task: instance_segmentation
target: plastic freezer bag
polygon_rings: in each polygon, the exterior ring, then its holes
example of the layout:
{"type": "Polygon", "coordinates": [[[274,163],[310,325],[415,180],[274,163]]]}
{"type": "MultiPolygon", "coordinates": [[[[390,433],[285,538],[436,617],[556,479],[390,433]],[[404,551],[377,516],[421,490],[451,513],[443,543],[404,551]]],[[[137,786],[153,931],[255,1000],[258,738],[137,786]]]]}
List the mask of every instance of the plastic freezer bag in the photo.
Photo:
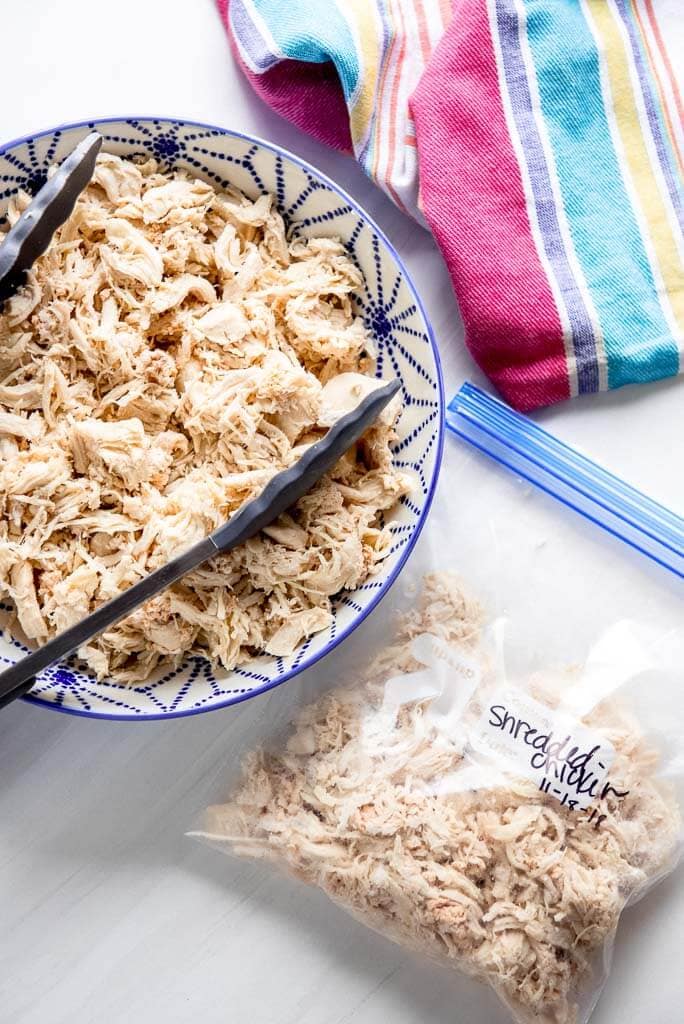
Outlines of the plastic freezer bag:
{"type": "Polygon", "coordinates": [[[454,440],[446,457],[459,486],[438,506],[408,579],[394,598],[395,640],[380,647],[385,632],[368,630],[367,646],[376,648],[365,669],[323,692],[302,695],[286,733],[265,737],[262,748],[248,753],[225,803],[209,808],[196,834],[236,855],[266,859],[323,890],[337,903],[384,935],[493,985],[516,1021],[581,1024],[589,1019],[607,974],[615,930],[622,910],[676,866],[681,847],[684,758],[684,718],[680,701],[684,647],[678,582],[629,551],[454,440]]]}

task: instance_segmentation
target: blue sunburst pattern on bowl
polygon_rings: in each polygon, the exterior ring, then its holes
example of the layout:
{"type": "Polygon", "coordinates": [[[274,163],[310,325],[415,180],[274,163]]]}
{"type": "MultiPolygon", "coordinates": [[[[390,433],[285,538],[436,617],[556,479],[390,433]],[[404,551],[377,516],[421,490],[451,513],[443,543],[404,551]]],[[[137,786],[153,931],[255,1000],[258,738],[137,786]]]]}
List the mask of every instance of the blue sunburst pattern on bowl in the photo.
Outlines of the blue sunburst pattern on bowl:
{"type": "MultiPolygon", "coordinates": [[[[97,129],[105,138],[105,149],[126,156],[154,156],[164,169],[183,168],[223,188],[233,184],[253,198],[267,191],[275,195],[282,214],[302,235],[340,236],[364,275],[365,291],[359,298],[359,310],[378,347],[378,375],[400,377],[404,391],[395,452],[396,463],[415,475],[415,491],[400,502],[390,519],[393,530],[393,547],[379,574],[354,591],[342,594],[335,600],[332,627],[308,640],[288,659],[262,656],[230,672],[214,669],[201,657],[189,657],[181,667],[158,674],[137,687],[97,680],[82,671],[72,659],[41,674],[29,699],[52,708],[88,716],[138,720],[191,714],[236,703],[276,685],[313,664],[349,634],[375,606],[397,576],[417,538],[430,505],[438,473],[443,437],[443,392],[437,352],[427,319],[406,271],[386,238],[354,201],[328,179],[287,152],[256,139],[214,127],[170,119],[140,117],[104,120],[65,126],[14,142],[0,150],[0,214],[19,188],[34,193],[43,185],[49,165],[62,159],[89,130],[97,129]]],[[[0,640],[0,662],[15,662],[27,648],[18,641],[0,640]]],[[[11,610],[0,604],[0,622],[11,610]]]]}

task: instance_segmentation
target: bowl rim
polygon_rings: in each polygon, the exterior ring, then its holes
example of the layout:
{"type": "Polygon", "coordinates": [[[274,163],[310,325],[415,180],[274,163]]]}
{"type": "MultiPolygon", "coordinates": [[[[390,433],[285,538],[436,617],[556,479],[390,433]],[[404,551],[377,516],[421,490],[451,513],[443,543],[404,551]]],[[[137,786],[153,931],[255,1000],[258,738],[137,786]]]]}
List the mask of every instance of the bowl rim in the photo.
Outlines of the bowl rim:
{"type": "Polygon", "coordinates": [[[383,585],[360,614],[323,649],[300,662],[274,680],[250,690],[204,706],[150,714],[131,715],[86,710],[57,704],[27,693],[20,699],[35,706],[82,718],[126,722],[158,721],[190,717],[231,707],[275,689],[314,665],[348,638],[375,609],[392,587],[411,554],[421,534],[432,505],[442,465],[445,430],[445,390],[440,356],[430,319],[404,262],[389,238],[363,206],[321,170],[284,147],[248,133],[189,118],[160,115],[127,115],[123,114],[64,123],[16,138],[0,146],[0,156],[18,146],[65,131],[81,128],[96,130],[97,126],[129,121],[162,122],[205,129],[255,144],[285,158],[317,178],[346,202],[370,227],[390,253],[409,289],[425,325],[436,368],[439,407],[437,444],[435,456],[435,468],[422,512],[410,539],[383,585]]]}

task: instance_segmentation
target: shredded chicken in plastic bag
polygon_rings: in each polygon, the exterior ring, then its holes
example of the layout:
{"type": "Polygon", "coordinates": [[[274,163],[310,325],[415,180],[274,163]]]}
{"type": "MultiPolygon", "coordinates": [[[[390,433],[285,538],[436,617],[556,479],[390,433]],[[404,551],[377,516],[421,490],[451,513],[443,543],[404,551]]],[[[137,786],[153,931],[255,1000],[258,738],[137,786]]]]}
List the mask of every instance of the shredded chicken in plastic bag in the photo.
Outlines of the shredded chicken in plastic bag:
{"type": "MultiPolygon", "coordinates": [[[[242,780],[228,804],[209,807],[198,836],[225,845],[235,854],[273,861],[326,893],[365,923],[398,942],[448,962],[492,985],[520,1023],[569,1024],[587,1020],[602,984],[603,954],[609,948],[622,908],[675,864],[682,820],[673,794],[658,776],[658,754],[643,737],[638,724],[613,698],[597,705],[582,720],[615,749],[608,790],[597,799],[601,814],[569,808],[525,778],[485,764],[474,756],[463,726],[476,721],[492,683],[492,670],[479,650],[482,612],[451,577],[439,573],[427,578],[420,606],[403,620],[395,644],[379,655],[364,683],[338,689],[302,710],[285,748],[279,752],[255,751],[246,758],[242,780]],[[440,638],[453,654],[452,670],[480,662],[483,673],[474,693],[447,729],[415,655],[415,638],[427,633],[440,638]]],[[[530,681],[530,691],[552,708],[559,700],[559,677],[541,675],[530,681]]]]}
{"type": "MultiPolygon", "coordinates": [[[[12,599],[23,635],[43,643],[220,525],[278,471],[287,466],[372,384],[373,349],[352,301],[364,282],[340,241],[289,237],[269,195],[252,202],[234,188],[224,192],[183,173],[162,174],[153,160],[141,164],[102,153],[93,180],[20,291],[0,312],[0,592],[12,599]]],[[[98,677],[142,681],[162,662],[179,663],[188,651],[198,651],[229,668],[257,651],[287,656],[306,637],[330,624],[330,597],[365,580],[389,551],[391,530],[381,517],[411,486],[408,477],[393,467],[390,447],[398,402],[293,510],[242,547],[203,566],[78,652],[98,677]]],[[[22,193],[9,205],[8,222],[14,223],[30,199],[22,193]]]]}

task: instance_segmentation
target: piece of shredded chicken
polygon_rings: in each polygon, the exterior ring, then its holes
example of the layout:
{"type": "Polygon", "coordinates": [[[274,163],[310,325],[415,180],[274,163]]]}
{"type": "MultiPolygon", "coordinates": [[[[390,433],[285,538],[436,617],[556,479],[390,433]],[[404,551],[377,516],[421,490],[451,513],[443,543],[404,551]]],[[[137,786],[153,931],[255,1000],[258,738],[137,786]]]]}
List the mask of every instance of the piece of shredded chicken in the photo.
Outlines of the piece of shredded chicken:
{"type": "MultiPolygon", "coordinates": [[[[235,854],[273,861],[308,883],[315,884],[365,923],[398,942],[452,964],[493,986],[519,1023],[570,1024],[587,1020],[602,981],[603,957],[625,905],[674,864],[682,824],[674,796],[658,777],[658,755],[640,734],[638,723],[613,700],[598,705],[583,721],[611,741],[617,755],[609,773],[612,785],[627,796],[602,798],[600,828],[588,811],[571,811],[530,781],[502,771],[476,774],[463,732],[443,731],[429,715],[430,699],[406,700],[387,718],[386,679],[421,668],[412,651],[412,638],[428,631],[468,656],[477,655],[482,612],[451,577],[439,573],[427,578],[419,607],[402,622],[395,644],[379,655],[364,682],[334,691],[303,710],[283,751],[251,753],[245,761],[243,777],[229,803],[209,808],[199,836],[228,845],[235,854]]],[[[530,691],[553,707],[558,700],[558,679],[543,674],[530,682],[530,691]]],[[[473,702],[475,711],[490,684],[486,670],[473,702]]]]}
{"type": "MultiPolygon", "coordinates": [[[[251,201],[235,189],[223,191],[183,173],[162,174],[153,160],[141,164],[102,153],[92,181],[19,292],[0,312],[0,591],[14,603],[19,627],[30,640],[44,642],[218,527],[278,471],[289,466],[373,385],[373,349],[353,302],[364,282],[339,240],[290,236],[269,195],[251,201]]],[[[305,637],[330,625],[332,596],[367,579],[389,551],[391,530],[382,516],[410,487],[410,479],[393,467],[391,452],[398,400],[294,510],[253,539],[195,571],[78,652],[98,677],[141,681],[162,663],[179,664],[188,652],[200,652],[229,669],[259,651],[288,656],[305,637]]],[[[9,204],[8,221],[12,225],[30,200],[22,193],[9,204]]]]}

